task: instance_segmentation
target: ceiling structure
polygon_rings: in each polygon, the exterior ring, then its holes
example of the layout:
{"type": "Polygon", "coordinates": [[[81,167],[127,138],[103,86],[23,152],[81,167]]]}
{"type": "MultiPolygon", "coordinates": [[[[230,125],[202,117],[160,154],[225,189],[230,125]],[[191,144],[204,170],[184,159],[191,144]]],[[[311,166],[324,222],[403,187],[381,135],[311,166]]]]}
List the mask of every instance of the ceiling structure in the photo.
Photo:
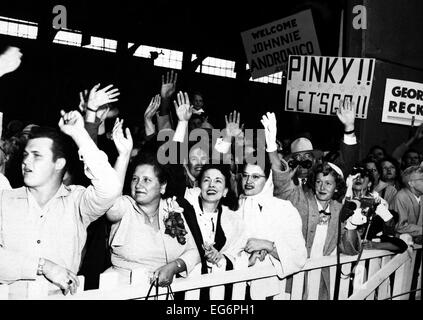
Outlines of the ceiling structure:
{"type": "Polygon", "coordinates": [[[96,36],[193,53],[236,61],[246,61],[240,33],[244,31],[282,18],[306,9],[311,8],[321,48],[322,54],[334,52],[332,46],[337,46],[337,38],[339,27],[339,15],[343,1],[337,0],[303,0],[242,2],[238,1],[195,1],[191,0],[181,1],[162,0],[146,1],[114,1],[116,2],[77,0],[51,1],[21,1],[9,2],[0,4],[0,15],[40,23],[51,24],[53,17],[52,8],[58,4],[66,6],[68,28],[81,31],[96,36]]]}

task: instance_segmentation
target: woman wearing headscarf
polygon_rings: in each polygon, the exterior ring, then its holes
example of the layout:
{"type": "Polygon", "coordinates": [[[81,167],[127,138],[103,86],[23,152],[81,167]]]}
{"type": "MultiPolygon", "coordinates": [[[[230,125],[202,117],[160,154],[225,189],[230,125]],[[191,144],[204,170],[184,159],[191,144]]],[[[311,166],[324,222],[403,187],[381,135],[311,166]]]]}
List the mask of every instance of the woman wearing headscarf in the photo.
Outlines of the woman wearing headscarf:
{"type": "MultiPolygon", "coordinates": [[[[243,194],[240,198],[240,206],[238,213],[245,223],[247,240],[244,251],[249,254],[249,265],[273,266],[279,279],[296,272],[304,266],[307,255],[304,239],[302,235],[302,224],[300,216],[296,208],[288,201],[282,200],[273,196],[273,184],[270,169],[270,164],[255,164],[246,162],[242,169],[242,180],[243,194]]],[[[280,293],[279,281],[274,277],[250,281],[250,295],[252,299],[262,299],[276,295],[280,293]]]]}

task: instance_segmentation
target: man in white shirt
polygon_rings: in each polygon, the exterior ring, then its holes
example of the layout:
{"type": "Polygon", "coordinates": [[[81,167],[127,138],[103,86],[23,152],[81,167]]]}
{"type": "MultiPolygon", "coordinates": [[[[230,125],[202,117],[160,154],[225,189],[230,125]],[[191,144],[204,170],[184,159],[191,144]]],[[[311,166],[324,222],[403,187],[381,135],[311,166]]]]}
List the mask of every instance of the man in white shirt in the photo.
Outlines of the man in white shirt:
{"type": "Polygon", "coordinates": [[[11,190],[3,190],[0,194],[0,283],[9,284],[9,297],[25,297],[29,281],[37,280],[52,283],[66,294],[70,292],[75,293],[79,283],[76,275],[80,266],[81,252],[86,240],[86,229],[90,223],[104,214],[113,204],[120,194],[120,183],[116,173],[110,165],[104,152],[99,150],[84,128],[84,120],[78,111],[63,112],[59,124],[61,132],[52,128],[39,128],[33,132],[24,150],[22,168],[24,187],[11,190]],[[70,147],[66,142],[66,135],[72,138],[78,148],[79,157],[84,161],[86,176],[91,179],[92,185],[87,188],[73,185],[65,186],[62,182],[67,164],[66,150],[70,147]]]}
{"type": "Polygon", "coordinates": [[[404,170],[402,176],[405,187],[400,190],[391,201],[390,205],[390,209],[395,210],[399,215],[399,220],[396,226],[396,232],[399,234],[403,234],[407,233],[411,235],[415,243],[422,244],[422,233],[423,229],[422,226],[423,204],[422,198],[423,194],[423,167],[419,166],[412,166],[404,170]]]}

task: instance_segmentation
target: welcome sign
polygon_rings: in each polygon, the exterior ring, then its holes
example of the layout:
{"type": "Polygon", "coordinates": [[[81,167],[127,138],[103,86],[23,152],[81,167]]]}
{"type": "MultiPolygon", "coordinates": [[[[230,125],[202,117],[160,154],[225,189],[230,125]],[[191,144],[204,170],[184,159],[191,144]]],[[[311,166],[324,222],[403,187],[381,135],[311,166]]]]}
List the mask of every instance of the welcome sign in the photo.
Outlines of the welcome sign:
{"type": "Polygon", "coordinates": [[[251,74],[254,79],[276,73],[287,68],[288,59],[290,55],[320,55],[320,50],[314,26],[311,9],[299,13],[255,28],[241,33],[241,35],[248,63],[250,68],[251,74]]]}

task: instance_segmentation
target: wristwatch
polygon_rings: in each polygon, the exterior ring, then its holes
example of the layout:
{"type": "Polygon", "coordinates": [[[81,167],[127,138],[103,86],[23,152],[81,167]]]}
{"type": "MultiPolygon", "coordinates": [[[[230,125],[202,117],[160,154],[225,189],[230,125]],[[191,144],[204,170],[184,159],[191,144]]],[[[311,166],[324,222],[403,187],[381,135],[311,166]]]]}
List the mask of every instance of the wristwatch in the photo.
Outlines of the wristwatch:
{"type": "Polygon", "coordinates": [[[43,275],[43,268],[46,262],[44,258],[40,258],[39,261],[37,271],[37,275],[43,275]]]}

